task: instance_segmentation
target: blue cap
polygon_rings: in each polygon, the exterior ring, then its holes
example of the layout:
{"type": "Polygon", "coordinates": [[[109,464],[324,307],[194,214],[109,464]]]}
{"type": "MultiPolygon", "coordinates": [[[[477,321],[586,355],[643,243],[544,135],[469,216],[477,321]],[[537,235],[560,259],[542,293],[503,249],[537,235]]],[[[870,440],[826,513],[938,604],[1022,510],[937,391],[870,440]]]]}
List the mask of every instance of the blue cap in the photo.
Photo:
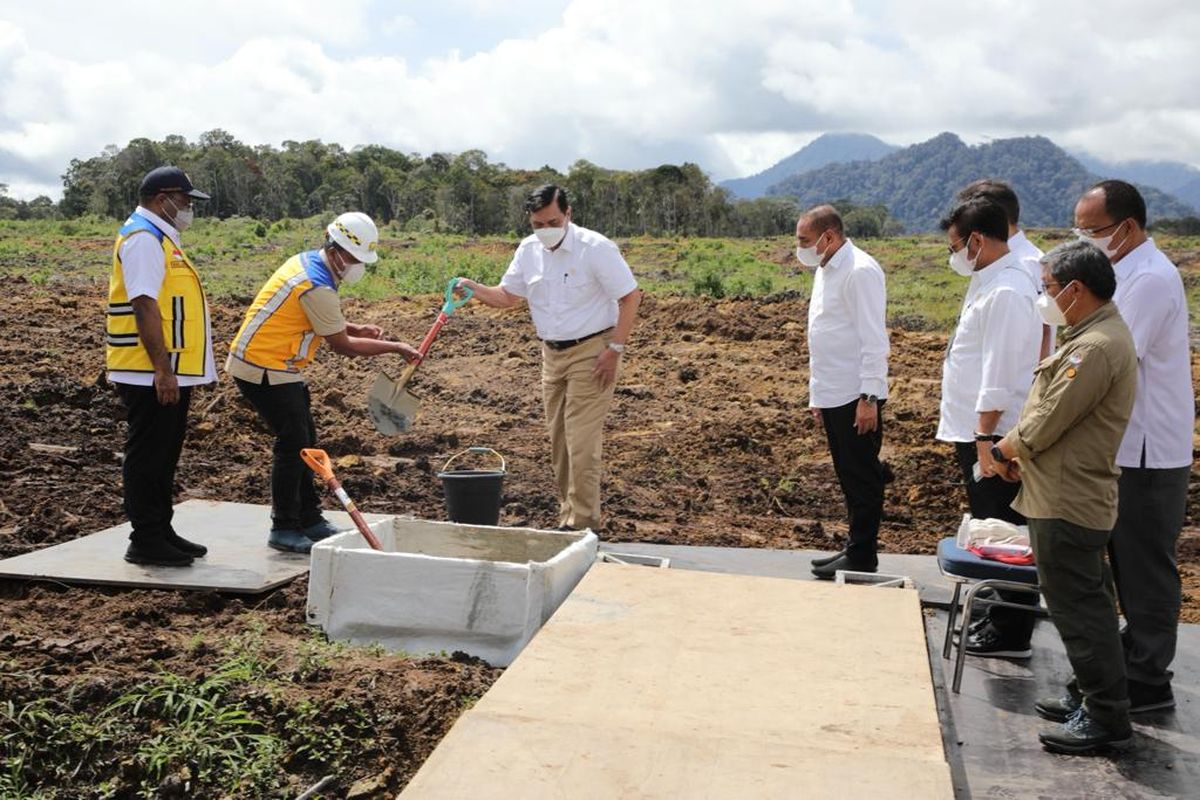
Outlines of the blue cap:
{"type": "Polygon", "coordinates": [[[163,166],[152,170],[145,175],[139,187],[139,194],[144,196],[156,194],[160,192],[181,192],[193,198],[204,200],[210,199],[209,195],[196,189],[185,172],[180,168],[173,166],[163,166]]]}

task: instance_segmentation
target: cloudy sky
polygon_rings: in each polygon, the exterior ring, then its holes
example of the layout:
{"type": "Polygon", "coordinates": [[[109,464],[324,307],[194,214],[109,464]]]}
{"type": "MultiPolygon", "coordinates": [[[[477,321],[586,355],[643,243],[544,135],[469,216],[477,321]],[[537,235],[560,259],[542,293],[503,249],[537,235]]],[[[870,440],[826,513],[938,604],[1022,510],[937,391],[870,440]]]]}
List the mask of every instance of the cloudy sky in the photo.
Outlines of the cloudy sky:
{"type": "Polygon", "coordinates": [[[89,158],[109,144],[224,128],[249,145],[315,138],[348,146],[375,143],[421,153],[479,148],[509,166],[565,168],[580,157],[608,167],[635,168],[688,160],[698,162],[717,180],[757,172],[825,131],[862,131],[904,145],[950,129],[969,142],[1032,133],[1115,160],[1159,157],[1200,165],[1200,7],[1175,0],[1082,0],[979,2],[972,0],[430,0],[202,0],[146,3],[0,0],[0,180],[14,197],[61,193],[60,176],[71,158],[89,158]]]}

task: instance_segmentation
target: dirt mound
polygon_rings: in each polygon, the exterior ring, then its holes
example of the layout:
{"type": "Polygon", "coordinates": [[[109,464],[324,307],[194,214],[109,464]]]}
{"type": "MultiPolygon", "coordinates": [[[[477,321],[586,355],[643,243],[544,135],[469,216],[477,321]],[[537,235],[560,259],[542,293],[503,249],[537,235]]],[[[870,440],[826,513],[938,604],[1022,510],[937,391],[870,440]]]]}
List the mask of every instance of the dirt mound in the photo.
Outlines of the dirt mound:
{"type": "MultiPolygon", "coordinates": [[[[759,301],[648,298],[632,341],[607,429],[604,486],[607,540],[784,548],[834,548],[845,534],[844,504],[819,430],[808,409],[804,298],[781,295],[759,301]]],[[[253,636],[273,692],[244,699],[290,746],[287,792],[293,795],[319,778],[329,763],[346,764],[347,779],[377,781],[363,796],[393,796],[459,713],[495,679],[496,670],[451,658],[408,660],[356,651],[316,658],[303,617],[304,580],[252,601],[196,593],[124,592],[62,587],[8,587],[0,627],[0,695],[17,703],[46,695],[68,697],[73,710],[95,714],[166,669],[202,682],[253,636]],[[339,725],[353,759],[321,761],[296,732],[339,725]]],[[[375,364],[319,352],[309,374],[318,431],[348,492],[365,511],[445,518],[438,469],[450,455],[471,444],[495,447],[509,460],[501,525],[553,526],[556,510],[540,396],[540,348],[525,312],[499,313],[472,305],[451,319],[413,383],[425,410],[411,434],[382,438],[370,426],[364,400],[378,366],[398,370],[398,359],[375,364]]],[[[0,558],[59,543],[122,521],[120,483],[121,405],[102,377],[103,302],[98,290],[55,290],[18,281],[0,324],[0,558]]],[[[931,553],[964,511],[964,494],[950,448],[934,441],[944,336],[894,328],[891,396],[885,409],[885,456],[896,476],[888,491],[880,543],[887,552],[931,553]]],[[[269,503],[270,436],[230,381],[194,395],[189,433],[177,478],[177,496],[269,503]]],[[[369,304],[347,303],[348,319],[374,323],[411,342],[418,342],[437,312],[438,298],[422,297],[369,304]]],[[[1187,620],[1200,621],[1200,544],[1190,529],[1180,545],[1187,620]]],[[[220,362],[245,309],[228,303],[212,308],[220,362]]],[[[129,768],[129,754],[113,744],[110,768],[128,788],[146,779],[129,768]]],[[[1188,525],[1195,526],[1196,502],[1190,504],[1188,525]]]]}

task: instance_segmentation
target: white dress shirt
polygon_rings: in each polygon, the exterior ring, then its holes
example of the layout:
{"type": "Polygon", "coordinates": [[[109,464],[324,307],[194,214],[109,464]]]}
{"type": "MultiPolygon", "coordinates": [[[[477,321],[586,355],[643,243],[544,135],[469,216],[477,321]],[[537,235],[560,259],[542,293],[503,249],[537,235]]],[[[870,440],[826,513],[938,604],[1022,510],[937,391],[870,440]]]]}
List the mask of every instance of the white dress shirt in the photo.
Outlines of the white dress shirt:
{"type": "Polygon", "coordinates": [[[554,251],[547,250],[534,234],[521,241],[510,265],[500,281],[500,286],[510,293],[526,299],[538,337],[543,340],[562,341],[578,339],[614,326],[618,318],[618,300],[637,288],[637,282],[616,245],[599,233],[568,223],[564,239],[554,251]]]}
{"type": "Polygon", "coordinates": [[[885,321],[886,303],[885,276],[878,263],[847,239],[825,265],[816,269],[808,317],[808,345],[810,353],[809,407],[830,408],[842,406],[866,394],[883,399],[887,397],[887,385],[889,344],[885,321]]]}
{"type": "MultiPolygon", "coordinates": [[[[155,236],[140,234],[131,237],[122,242],[119,252],[123,279],[129,301],[141,296],[157,300],[165,275],[165,268],[162,245],[155,236]]],[[[205,305],[205,333],[207,352],[205,358],[205,374],[201,376],[176,375],[178,386],[194,386],[216,381],[216,372],[212,349],[211,319],[206,300],[205,305]]],[[[109,382],[143,386],[153,386],[154,373],[126,371],[108,371],[109,382]]],[[[179,232],[169,223],[154,213],[139,205],[135,213],[146,218],[162,231],[177,247],[182,248],[179,232]]]]}
{"type": "Polygon", "coordinates": [[[1018,230],[1007,242],[1010,252],[1020,260],[1032,277],[1039,292],[1042,278],[1040,260],[1045,253],[1030,241],[1022,230],[1018,230]]]}
{"type": "Polygon", "coordinates": [[[1113,300],[1132,334],[1138,357],[1138,387],[1134,408],[1116,459],[1119,466],[1162,469],[1183,467],[1191,464],[1195,409],[1190,360],[1188,310],[1180,272],[1156,246],[1151,238],[1113,265],[1117,283],[1113,300]]]}
{"type": "Polygon", "coordinates": [[[949,442],[972,442],[978,427],[978,415],[983,412],[1002,411],[994,433],[1004,435],[1016,424],[1032,383],[1041,343],[1042,321],[1035,307],[1038,290],[1018,255],[1011,252],[986,267],[972,274],[958,322],[944,361],[939,423],[936,439],[949,442]]]}

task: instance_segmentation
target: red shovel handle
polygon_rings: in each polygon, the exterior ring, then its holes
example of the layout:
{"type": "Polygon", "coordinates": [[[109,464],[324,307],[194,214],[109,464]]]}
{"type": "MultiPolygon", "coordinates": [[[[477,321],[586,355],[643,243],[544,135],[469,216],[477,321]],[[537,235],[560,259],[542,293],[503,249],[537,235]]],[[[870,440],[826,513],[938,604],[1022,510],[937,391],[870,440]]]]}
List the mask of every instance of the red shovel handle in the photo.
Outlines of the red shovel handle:
{"type": "Polygon", "coordinates": [[[328,487],[337,497],[351,517],[359,531],[374,550],[383,550],[382,544],[370,529],[365,519],[334,475],[331,462],[327,454],[324,450],[313,448],[303,448],[300,453],[302,460],[320,477],[325,481],[328,487]]]}

